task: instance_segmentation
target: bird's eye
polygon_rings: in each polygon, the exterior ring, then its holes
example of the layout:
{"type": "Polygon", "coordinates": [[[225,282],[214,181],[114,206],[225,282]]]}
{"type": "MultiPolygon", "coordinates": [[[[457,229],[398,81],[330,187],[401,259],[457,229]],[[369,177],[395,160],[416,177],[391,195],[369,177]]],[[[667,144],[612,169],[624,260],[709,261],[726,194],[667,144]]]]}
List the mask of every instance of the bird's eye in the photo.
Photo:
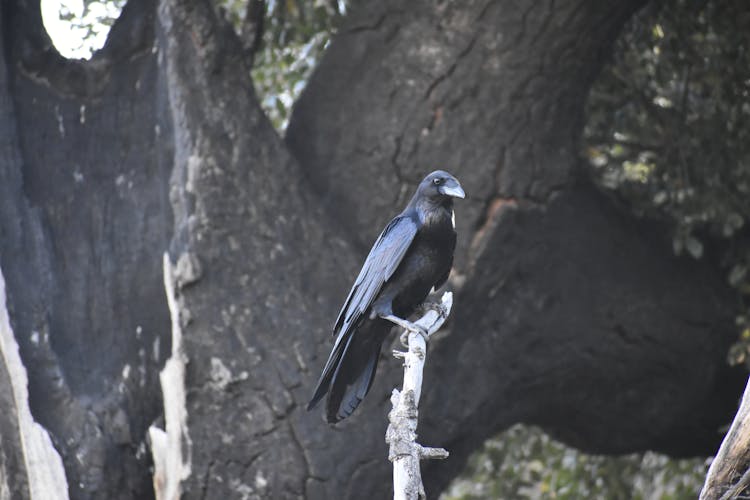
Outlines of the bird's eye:
{"type": "Polygon", "coordinates": [[[433,181],[434,184],[437,185],[441,185],[443,183],[443,179],[439,178],[434,178],[433,181]]]}

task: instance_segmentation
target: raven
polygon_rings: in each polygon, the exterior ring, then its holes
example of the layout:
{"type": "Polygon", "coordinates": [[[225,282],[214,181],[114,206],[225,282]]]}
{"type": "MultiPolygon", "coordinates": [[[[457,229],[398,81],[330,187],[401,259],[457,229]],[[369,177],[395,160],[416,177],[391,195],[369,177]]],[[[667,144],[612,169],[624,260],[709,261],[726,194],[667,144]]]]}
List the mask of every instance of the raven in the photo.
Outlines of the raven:
{"type": "Polygon", "coordinates": [[[418,330],[417,326],[405,319],[423,302],[432,288],[438,289],[447,279],[452,265],[456,237],[453,208],[453,197],[464,198],[465,194],[457,179],[447,172],[438,170],[424,178],[406,208],[388,224],[374,244],[338,316],[333,331],[335,342],[307,409],[312,410],[327,392],[327,422],[335,423],[351,415],[369,391],[373,381],[382,344],[394,323],[408,330],[418,330]]]}

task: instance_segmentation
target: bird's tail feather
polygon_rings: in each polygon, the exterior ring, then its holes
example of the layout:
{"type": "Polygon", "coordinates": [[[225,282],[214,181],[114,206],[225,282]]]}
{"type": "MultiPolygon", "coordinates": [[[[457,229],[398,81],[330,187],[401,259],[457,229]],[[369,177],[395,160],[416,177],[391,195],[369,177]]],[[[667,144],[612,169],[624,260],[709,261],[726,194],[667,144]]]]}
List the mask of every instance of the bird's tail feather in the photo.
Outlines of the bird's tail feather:
{"type": "Polygon", "coordinates": [[[351,343],[346,350],[330,382],[330,389],[327,404],[327,420],[333,423],[350,416],[359,405],[369,391],[375,376],[382,342],[382,337],[376,338],[368,338],[358,342],[351,343]]]}
{"type": "Polygon", "coordinates": [[[331,381],[341,364],[341,360],[348,348],[353,336],[351,334],[347,342],[343,342],[334,348],[329,357],[324,368],[313,395],[307,406],[307,411],[312,410],[329,390],[331,381]]]}

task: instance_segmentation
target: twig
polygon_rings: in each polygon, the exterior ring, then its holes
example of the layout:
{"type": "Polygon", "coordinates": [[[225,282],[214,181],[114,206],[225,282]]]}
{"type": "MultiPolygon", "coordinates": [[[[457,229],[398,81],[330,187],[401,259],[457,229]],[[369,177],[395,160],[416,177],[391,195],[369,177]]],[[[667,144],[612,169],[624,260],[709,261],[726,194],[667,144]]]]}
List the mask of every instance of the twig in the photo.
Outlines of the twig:
{"type": "MultiPolygon", "coordinates": [[[[426,497],[421,477],[420,459],[443,459],[448,457],[448,452],[441,448],[424,447],[416,442],[418,418],[418,406],[421,394],[422,377],[426,354],[426,338],[419,333],[410,331],[408,337],[408,352],[394,351],[395,357],[404,359],[404,377],[402,391],[394,389],[391,398],[393,408],[389,414],[389,424],[386,434],[386,441],[389,445],[389,459],[393,464],[394,500],[412,500],[426,497]]],[[[438,310],[431,309],[414,323],[426,330],[428,338],[440,328],[449,315],[452,305],[452,292],[445,292],[442,297],[438,310]]]]}

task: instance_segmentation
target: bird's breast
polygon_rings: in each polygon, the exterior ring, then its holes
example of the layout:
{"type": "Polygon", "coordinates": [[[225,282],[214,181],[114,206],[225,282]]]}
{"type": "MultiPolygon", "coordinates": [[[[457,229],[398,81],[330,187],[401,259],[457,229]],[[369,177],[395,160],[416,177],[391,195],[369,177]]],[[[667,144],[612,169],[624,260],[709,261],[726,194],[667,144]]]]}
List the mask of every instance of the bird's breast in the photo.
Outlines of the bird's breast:
{"type": "Polygon", "coordinates": [[[424,300],[434,285],[448,274],[452,265],[456,236],[449,217],[437,224],[423,225],[415,237],[414,242],[405,256],[389,284],[399,291],[394,301],[394,311],[398,314],[408,315],[424,300]]]}

